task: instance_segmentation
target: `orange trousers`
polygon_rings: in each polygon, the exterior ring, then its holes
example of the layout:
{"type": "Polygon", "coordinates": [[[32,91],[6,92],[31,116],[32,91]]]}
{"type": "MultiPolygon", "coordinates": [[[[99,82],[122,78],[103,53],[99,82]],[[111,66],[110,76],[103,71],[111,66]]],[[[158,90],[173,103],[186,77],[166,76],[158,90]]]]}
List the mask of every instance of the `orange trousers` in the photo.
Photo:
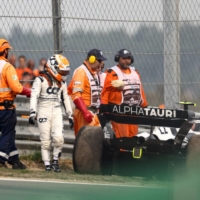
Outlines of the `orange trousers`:
{"type": "Polygon", "coordinates": [[[136,135],[137,135],[138,131],[138,125],[127,124],[123,124],[117,123],[113,121],[111,121],[112,127],[115,133],[116,138],[125,137],[132,137],[136,135]]]}
{"type": "Polygon", "coordinates": [[[90,126],[100,126],[100,124],[97,116],[95,113],[94,116],[93,121],[91,123],[87,123],[84,118],[82,112],[78,109],[74,109],[73,117],[74,119],[74,132],[76,137],[78,133],[78,131],[79,131],[81,127],[89,125],[90,126]]]}

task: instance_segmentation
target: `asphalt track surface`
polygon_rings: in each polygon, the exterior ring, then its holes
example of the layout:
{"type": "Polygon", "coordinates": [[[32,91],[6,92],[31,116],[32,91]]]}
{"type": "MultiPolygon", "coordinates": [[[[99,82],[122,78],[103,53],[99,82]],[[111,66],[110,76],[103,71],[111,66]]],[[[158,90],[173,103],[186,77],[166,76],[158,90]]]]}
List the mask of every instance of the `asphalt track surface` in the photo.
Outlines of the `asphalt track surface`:
{"type": "Polygon", "coordinates": [[[147,200],[145,199],[154,200],[168,200],[172,199],[171,194],[169,188],[157,187],[144,186],[124,185],[108,184],[86,183],[61,182],[51,181],[30,180],[26,180],[8,179],[0,178],[0,199],[3,200],[108,200],[147,200]]]}

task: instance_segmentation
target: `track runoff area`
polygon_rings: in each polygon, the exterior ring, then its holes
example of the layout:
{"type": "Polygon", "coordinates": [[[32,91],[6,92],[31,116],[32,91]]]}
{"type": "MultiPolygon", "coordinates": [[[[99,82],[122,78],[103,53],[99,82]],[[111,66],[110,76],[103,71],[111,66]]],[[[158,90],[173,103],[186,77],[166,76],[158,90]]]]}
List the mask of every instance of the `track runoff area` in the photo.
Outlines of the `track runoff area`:
{"type": "Polygon", "coordinates": [[[107,200],[105,199],[114,200],[133,200],[131,199],[140,200],[150,199],[155,200],[168,200],[173,199],[171,190],[167,187],[157,186],[139,186],[120,184],[100,184],[96,183],[66,182],[48,181],[34,180],[16,179],[0,178],[0,199],[9,200],[45,200],[107,200]]]}

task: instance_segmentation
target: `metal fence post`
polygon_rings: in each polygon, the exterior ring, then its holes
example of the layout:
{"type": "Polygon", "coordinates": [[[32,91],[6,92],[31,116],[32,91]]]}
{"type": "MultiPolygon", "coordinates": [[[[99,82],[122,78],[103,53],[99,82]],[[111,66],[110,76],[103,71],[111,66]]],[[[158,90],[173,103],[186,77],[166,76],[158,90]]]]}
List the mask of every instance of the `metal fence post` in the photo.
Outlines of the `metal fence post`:
{"type": "Polygon", "coordinates": [[[57,54],[62,53],[63,49],[62,51],[62,40],[61,23],[61,10],[60,8],[61,0],[52,0],[52,9],[53,25],[53,30],[54,46],[54,54],[55,52],[57,54]]]}
{"type": "Polygon", "coordinates": [[[172,108],[176,107],[175,103],[180,101],[180,56],[179,35],[179,0],[165,0],[163,3],[163,8],[164,30],[164,82],[164,102],[166,107],[170,107],[172,108]]]}

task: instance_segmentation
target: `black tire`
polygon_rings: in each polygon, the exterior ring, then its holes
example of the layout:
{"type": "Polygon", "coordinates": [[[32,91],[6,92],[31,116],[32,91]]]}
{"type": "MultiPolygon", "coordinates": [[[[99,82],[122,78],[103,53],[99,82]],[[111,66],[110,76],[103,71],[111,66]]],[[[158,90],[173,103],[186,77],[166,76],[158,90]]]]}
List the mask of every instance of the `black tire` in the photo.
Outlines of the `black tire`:
{"type": "Polygon", "coordinates": [[[200,163],[200,135],[193,135],[190,139],[187,147],[186,158],[186,168],[189,173],[196,173],[196,171],[198,171],[198,175],[199,175],[200,163]]]}
{"type": "Polygon", "coordinates": [[[102,170],[101,169],[102,162],[103,142],[103,132],[101,128],[102,127],[86,126],[80,129],[78,133],[74,144],[73,155],[73,163],[74,171],[79,173],[90,174],[101,174],[102,170]]]}

